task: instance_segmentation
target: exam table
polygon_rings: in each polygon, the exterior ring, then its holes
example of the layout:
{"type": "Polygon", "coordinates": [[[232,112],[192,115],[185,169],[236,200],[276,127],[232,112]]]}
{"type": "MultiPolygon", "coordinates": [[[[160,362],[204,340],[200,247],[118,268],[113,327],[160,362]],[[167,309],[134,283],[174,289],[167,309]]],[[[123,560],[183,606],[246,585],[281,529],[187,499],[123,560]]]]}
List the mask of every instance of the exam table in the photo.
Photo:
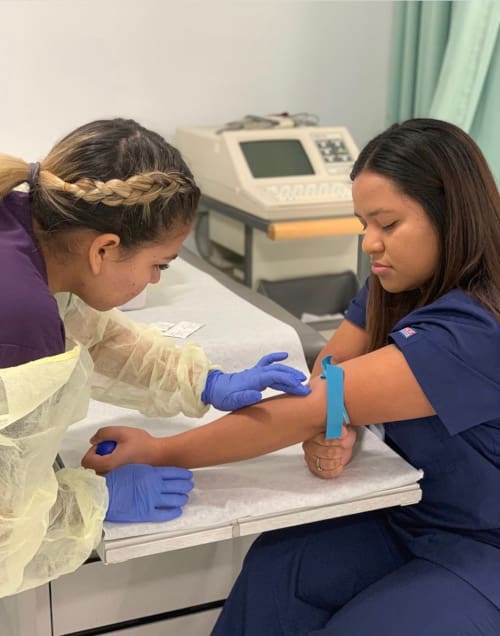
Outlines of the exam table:
{"type": "MultiPolygon", "coordinates": [[[[88,636],[100,634],[127,636],[208,636],[238,571],[244,555],[257,534],[264,531],[384,507],[417,503],[421,495],[418,483],[423,474],[405,462],[368,429],[360,434],[352,460],[339,479],[325,482],[314,477],[305,468],[300,445],[248,461],[195,471],[195,488],[182,516],[172,522],[157,524],[105,524],[103,539],[93,557],[75,572],[40,587],[0,601],[1,636],[88,636]]],[[[213,361],[229,372],[254,363],[263,353],[281,349],[289,351],[289,363],[307,372],[324,342],[321,337],[268,299],[233,281],[185,249],[159,284],[149,289],[146,308],[129,313],[132,318],[142,322],[190,320],[202,326],[188,338],[199,343],[213,361]]],[[[116,423],[141,426],[156,434],[175,433],[220,416],[213,407],[200,421],[180,416],[169,418],[146,418],[137,413],[92,401],[87,418],[69,429],[60,452],[65,465],[78,466],[90,435],[99,426],[116,423]]]]}
{"type": "Polygon", "coordinates": [[[316,330],[309,325],[301,321],[268,297],[254,291],[246,285],[238,282],[190,250],[182,248],[180,255],[183,260],[200,270],[209,274],[227,288],[259,309],[290,326],[296,331],[301,343],[308,368],[311,370],[316,359],[326,342],[325,338],[316,330]]]}

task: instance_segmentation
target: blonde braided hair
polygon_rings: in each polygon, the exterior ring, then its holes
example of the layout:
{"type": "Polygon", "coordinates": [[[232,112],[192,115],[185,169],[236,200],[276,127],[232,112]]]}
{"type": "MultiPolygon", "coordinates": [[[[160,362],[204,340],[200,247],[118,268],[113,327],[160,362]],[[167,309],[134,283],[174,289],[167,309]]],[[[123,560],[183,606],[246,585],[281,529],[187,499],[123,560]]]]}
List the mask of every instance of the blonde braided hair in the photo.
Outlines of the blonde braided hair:
{"type": "Polygon", "coordinates": [[[72,229],[84,228],[103,233],[114,233],[118,235],[124,248],[135,248],[146,242],[155,241],[176,222],[188,224],[193,221],[200,193],[190,171],[177,150],[156,133],[141,126],[133,120],[114,119],[95,121],[80,127],[59,141],[42,161],[33,180],[33,164],[5,155],[0,155],[0,199],[17,186],[31,178],[30,197],[32,214],[47,235],[54,235],[72,229]]]}
{"type": "Polygon", "coordinates": [[[59,190],[70,193],[76,198],[92,204],[99,203],[112,207],[121,206],[146,205],[159,198],[169,199],[178,193],[187,193],[193,189],[194,184],[193,180],[177,171],[172,171],[165,173],[157,171],[135,175],[125,180],[117,179],[112,179],[105,182],[86,178],[80,179],[73,184],[53,176],[42,169],[39,178],[41,185],[46,184],[49,188],[53,183],[59,190]]]}

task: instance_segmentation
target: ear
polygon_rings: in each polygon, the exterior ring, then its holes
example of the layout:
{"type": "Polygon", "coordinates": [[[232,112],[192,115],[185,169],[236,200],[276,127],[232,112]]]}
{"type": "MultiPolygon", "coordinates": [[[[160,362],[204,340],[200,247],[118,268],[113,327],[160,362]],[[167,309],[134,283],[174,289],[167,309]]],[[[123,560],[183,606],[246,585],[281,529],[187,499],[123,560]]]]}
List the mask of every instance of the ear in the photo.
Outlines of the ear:
{"type": "Polygon", "coordinates": [[[91,270],[94,275],[100,274],[106,261],[118,261],[118,249],[120,245],[120,237],[115,234],[107,233],[105,234],[100,234],[93,239],[89,245],[88,252],[89,265],[91,270]]]}

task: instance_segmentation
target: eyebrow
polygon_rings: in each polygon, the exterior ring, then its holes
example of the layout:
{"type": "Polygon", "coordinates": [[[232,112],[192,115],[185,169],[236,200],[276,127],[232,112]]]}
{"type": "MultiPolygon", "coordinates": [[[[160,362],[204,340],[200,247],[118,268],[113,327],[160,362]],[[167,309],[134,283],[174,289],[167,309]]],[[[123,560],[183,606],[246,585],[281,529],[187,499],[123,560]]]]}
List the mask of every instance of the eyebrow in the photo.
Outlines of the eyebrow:
{"type": "MultiPolygon", "coordinates": [[[[395,211],[394,210],[383,208],[379,208],[369,212],[364,216],[370,218],[377,216],[380,214],[388,213],[392,213],[395,211]]],[[[358,214],[359,213],[354,212],[354,216],[358,218],[362,218],[362,215],[358,214]]]]}

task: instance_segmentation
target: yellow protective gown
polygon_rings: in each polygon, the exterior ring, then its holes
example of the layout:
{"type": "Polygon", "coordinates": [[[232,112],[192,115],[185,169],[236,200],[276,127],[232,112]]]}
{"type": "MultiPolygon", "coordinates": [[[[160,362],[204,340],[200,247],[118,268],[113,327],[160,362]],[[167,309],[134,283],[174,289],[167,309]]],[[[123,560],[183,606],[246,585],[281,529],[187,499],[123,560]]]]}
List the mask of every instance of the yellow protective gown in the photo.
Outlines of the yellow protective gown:
{"type": "Polygon", "coordinates": [[[76,297],[63,294],[57,299],[68,339],[65,353],[14,367],[0,370],[0,598],[43,584],[63,574],[73,571],[84,562],[101,538],[103,521],[108,505],[108,494],[104,478],[97,476],[94,471],[81,468],[54,471],[53,466],[62,439],[68,426],[86,416],[90,394],[97,399],[132,408],[152,416],[172,415],[181,411],[188,415],[201,415],[207,408],[200,399],[210,365],[204,353],[197,345],[189,344],[181,350],[171,339],[163,338],[158,330],[134,323],[117,310],[97,313],[76,297]]]}
{"type": "Polygon", "coordinates": [[[89,351],[94,362],[94,373],[92,379],[92,397],[97,400],[111,403],[139,411],[147,416],[170,416],[181,412],[188,416],[199,417],[209,408],[201,401],[201,394],[206,383],[207,373],[212,367],[202,349],[194,343],[188,343],[182,348],[178,347],[172,339],[163,337],[158,329],[133,322],[123,313],[118,310],[100,312],[92,309],[76,296],[67,294],[58,294],[57,298],[60,312],[65,324],[67,337],[85,346],[89,351]]]}

